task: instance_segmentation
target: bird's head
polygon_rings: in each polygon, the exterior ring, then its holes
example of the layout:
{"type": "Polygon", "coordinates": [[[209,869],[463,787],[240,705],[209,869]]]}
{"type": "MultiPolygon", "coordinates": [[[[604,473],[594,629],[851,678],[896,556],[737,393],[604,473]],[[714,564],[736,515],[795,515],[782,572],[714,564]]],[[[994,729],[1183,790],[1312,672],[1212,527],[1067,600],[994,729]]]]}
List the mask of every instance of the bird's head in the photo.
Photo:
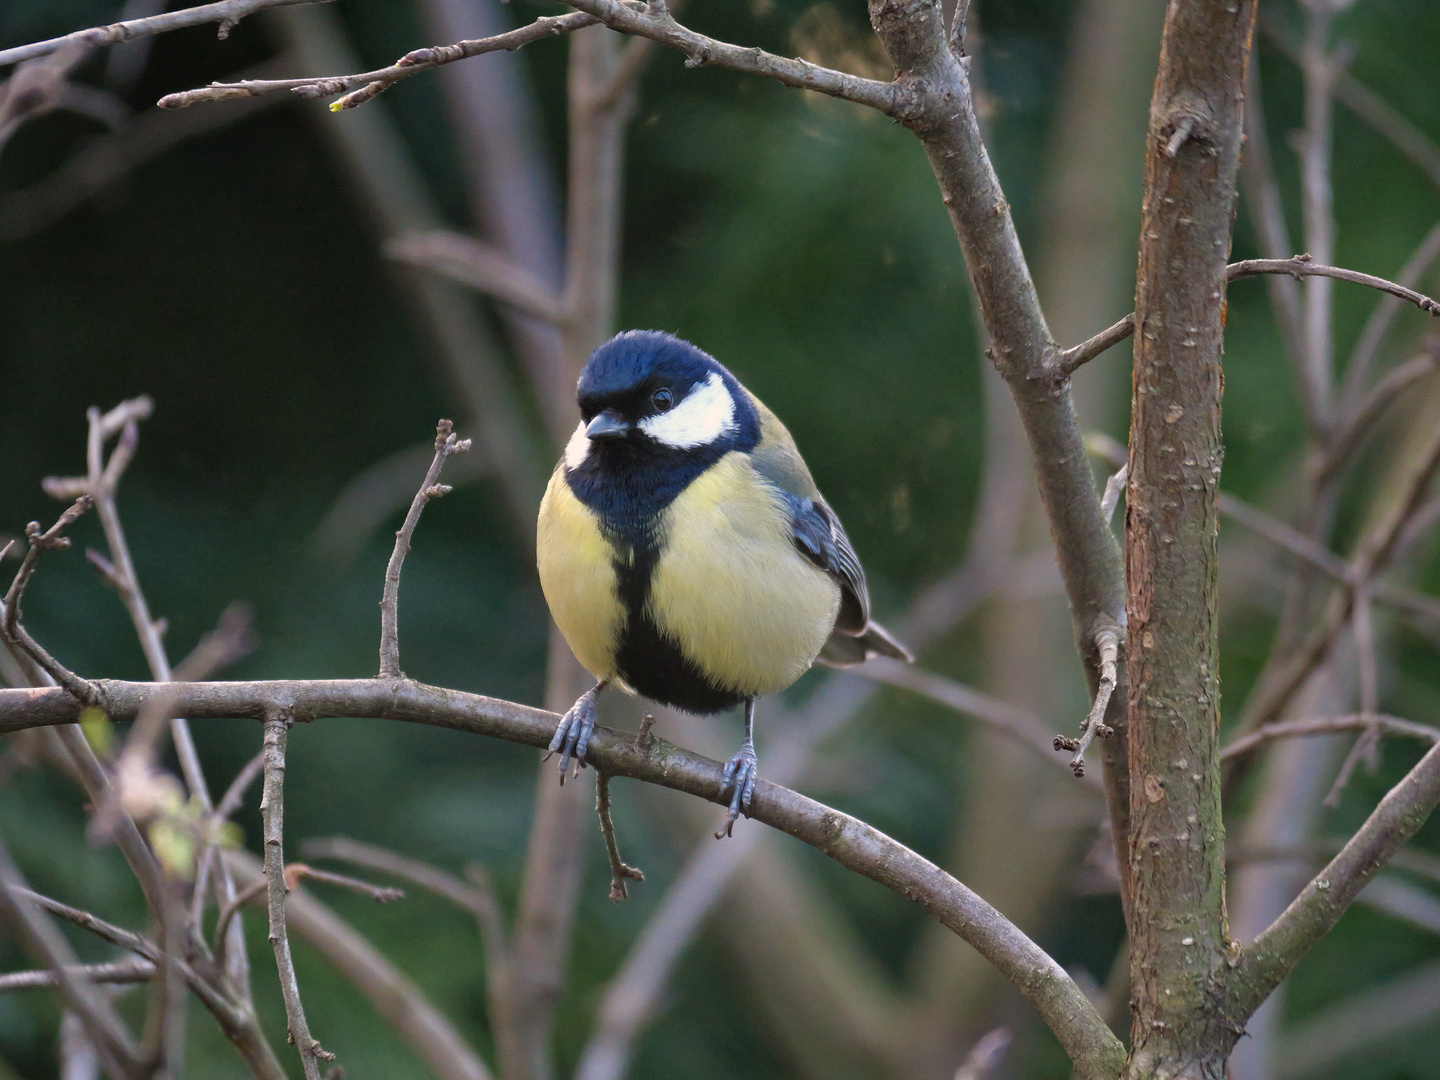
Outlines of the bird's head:
{"type": "Polygon", "coordinates": [[[669,456],[678,453],[717,455],[731,449],[750,449],[759,438],[759,418],[753,403],[735,378],[718,361],[688,342],[666,333],[655,331],[626,331],[595,349],[579,378],[577,398],[583,420],[565,448],[566,467],[577,469],[592,455],[669,456]]]}

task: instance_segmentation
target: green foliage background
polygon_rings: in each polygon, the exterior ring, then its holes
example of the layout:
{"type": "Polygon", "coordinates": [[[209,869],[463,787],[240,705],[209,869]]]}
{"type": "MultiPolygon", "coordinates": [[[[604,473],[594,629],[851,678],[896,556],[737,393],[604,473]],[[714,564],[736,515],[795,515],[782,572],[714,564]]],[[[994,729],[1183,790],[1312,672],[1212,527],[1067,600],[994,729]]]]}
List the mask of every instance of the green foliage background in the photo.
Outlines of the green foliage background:
{"type": "MultiPolygon", "coordinates": [[[[310,540],[328,504],[359,470],[428,436],[437,416],[456,413],[431,354],[396,295],[368,224],[300,108],[287,105],[177,148],[40,235],[0,245],[0,534],[56,515],[38,480],[83,469],[84,409],[147,391],[157,401],[120,503],[152,609],[168,619],[171,655],[181,657],[233,599],[251,602],[262,644],[235,677],[354,677],[374,673],[379,586],[390,537],[382,528],[345,564],[317,559],[310,540]]],[[[713,351],[788,422],[866,562],[880,612],[891,612],[963,556],[982,447],[981,366],[963,263],[918,143],[884,119],[723,72],[688,70],[666,53],[648,71],[629,149],[621,325],[671,329],[713,351]]],[[[520,878],[534,778],[532,751],[443,731],[368,721],[325,721],[292,734],[287,826],[292,838],[347,833],[455,867],[483,861],[511,904],[520,878]]],[[[403,580],[402,639],[406,671],[423,680],[531,702],[540,700],[547,622],[529,551],[519,549],[492,487],[472,482],[428,510],[403,580]]],[[[812,793],[869,819],[933,858],[942,856],[968,724],[933,706],[889,692],[841,737],[844,761],[812,793]]],[[[1036,212],[1072,5],[1066,0],[991,0],[982,4],[994,155],[1028,248],[1040,244],[1036,212]]],[[[718,937],[704,936],[683,962],[665,1013],[638,1049],[636,1079],[794,1075],[718,937]]],[[[1226,488],[1262,503],[1295,472],[1301,425],[1261,284],[1232,290],[1226,360],[1226,488]]],[[[588,846],[582,908],[557,1040],[563,1072],[575,1061],[601,989],[683,858],[643,797],[618,786],[621,838],[648,878],[620,908],[608,903],[599,838],[588,846]]],[[[81,800],[60,778],[28,769],[0,789],[0,832],[38,888],[122,921],[142,918],[138,892],[114,852],[85,846],[81,800]]],[[[1337,111],[1336,199],[1342,264],[1392,275],[1440,212],[1435,187],[1343,108],[1337,111]]],[[[388,908],[329,893],[324,897],[374,939],[482,1046],[488,1046],[480,943],[465,917],[420,894],[388,908]]],[[[144,678],[144,664],[120,605],[77,552],[100,539],[96,521],[76,528],[77,551],[47,560],[25,606],[33,631],[85,675],[144,678]]],[[[1440,141],[1440,6],[1424,0],[1359,2],[1341,24],[1357,47],[1353,71],[1440,141]]],[[[1298,971],[1289,1008],[1295,1019],[1440,952],[1436,937],[1359,910],[1298,971]]],[[[347,985],[302,946],[298,962],[312,1025],[354,1078],[423,1076],[420,1067],[347,985]]],[[[222,43],[207,29],[159,38],[133,106],[268,56],[271,44],[249,23],[222,43]]],[[[435,80],[420,76],[385,95],[455,226],[469,225],[435,80]]],[[[803,854],[898,979],[921,916],[903,900],[803,854]]],[[[28,1080],[54,1077],[55,1007],[47,994],[0,995],[0,1059],[28,1080]]],[[[22,129],[0,158],[0,191],[34,182],[96,132],[93,124],[58,114],[22,129]]],[[[1103,979],[1119,928],[1112,898],[1075,898],[1042,943],[1103,979]]],[[[693,4],[696,28],[789,53],[788,29],[809,0],[693,4]]],[[[10,0],[0,8],[0,47],[111,19],[120,5],[108,0],[10,0]]],[[[368,62],[383,63],[423,40],[404,4],[350,0],[338,6],[368,62]]],[[[1235,610],[1224,629],[1226,704],[1233,712],[1270,645],[1274,613],[1259,604],[1235,610]]],[[[1440,690],[1433,648],[1409,634],[1396,657],[1386,709],[1434,723],[1440,690]]],[[[1344,1066],[1362,1080],[1440,1077],[1440,1020],[1344,1066]]],[[[1296,191],[1295,160],[1282,136],[1301,122],[1298,78],[1286,59],[1260,46],[1276,159],[1288,194],[1296,191]]],[[[259,728],[242,722],[207,724],[197,733],[209,773],[220,784],[259,748],[259,728]]],[[[563,47],[549,42],[526,50],[558,163],[563,152],[563,47]]],[[[1413,756],[1394,746],[1380,774],[1357,781],[1326,831],[1356,822],[1413,756]]],[[[197,1012],[188,1075],[241,1077],[233,1052],[197,1012]]],[[[278,1046],[285,1030],[261,925],[249,919],[259,996],[278,1046]]],[[[1064,1077],[1064,1062],[1039,1034],[1010,1056],[1007,1076],[1064,1077]]],[[[1341,354],[1370,310],[1372,296],[1343,287],[1336,295],[1341,354]]],[[[967,678],[976,675],[976,641],[961,631],[929,660],[967,678]]],[[[240,820],[253,846],[260,832],[253,799],[240,820]]],[[[1420,319],[1407,313],[1394,341],[1414,341],[1420,319]]],[[[1254,254],[1242,209],[1236,255],[1254,254]]],[[[6,942],[0,968],[24,963],[6,942]]],[[[1094,312],[1096,331],[1123,312],[1094,312]]]]}

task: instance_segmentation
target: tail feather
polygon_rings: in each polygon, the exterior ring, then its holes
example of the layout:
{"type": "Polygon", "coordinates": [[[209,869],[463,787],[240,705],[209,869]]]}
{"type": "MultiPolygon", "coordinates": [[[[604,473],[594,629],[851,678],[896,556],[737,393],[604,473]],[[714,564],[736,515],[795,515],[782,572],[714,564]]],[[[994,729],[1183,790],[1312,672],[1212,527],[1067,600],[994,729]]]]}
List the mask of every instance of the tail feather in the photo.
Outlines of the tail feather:
{"type": "Polygon", "coordinates": [[[880,656],[889,657],[909,663],[915,659],[906,647],[879,624],[871,621],[859,635],[852,635],[836,630],[827,641],[817,659],[821,663],[831,667],[842,668],[857,666],[872,658],[880,656]]]}

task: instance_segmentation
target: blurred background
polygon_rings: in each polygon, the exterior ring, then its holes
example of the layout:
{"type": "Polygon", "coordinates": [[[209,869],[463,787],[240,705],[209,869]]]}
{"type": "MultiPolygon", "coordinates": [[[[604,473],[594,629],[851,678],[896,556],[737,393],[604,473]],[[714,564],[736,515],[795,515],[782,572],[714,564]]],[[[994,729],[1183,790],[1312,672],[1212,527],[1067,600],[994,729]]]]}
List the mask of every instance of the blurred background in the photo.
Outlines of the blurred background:
{"type": "MultiPolygon", "coordinates": [[[[567,41],[549,41],[414,77],[339,117],[287,95],[160,114],[156,98],[253,69],[320,75],[383,66],[413,47],[501,30],[560,9],[516,0],[349,0],[246,21],[223,41],[207,26],[92,56],[73,74],[95,97],[17,127],[0,151],[0,537],[57,515],[39,480],[84,471],[85,409],[148,393],[156,404],[118,498],[141,579],[177,661],[236,599],[251,604],[260,645],[228,678],[363,677],[375,671],[380,585],[394,530],[424,470],[436,417],[453,417],[478,452],[447,467],[456,492],[428,508],[405,568],[400,609],[404,670],[421,681],[538,704],[545,700],[549,627],[522,508],[572,422],[575,332],[558,347],[545,326],[404,256],[402,232],[447,229],[485,240],[558,289],[577,144],[567,136],[567,41]]],[[[686,69],[679,55],[656,48],[624,95],[612,309],[601,301],[588,332],[645,326],[679,333],[718,357],[787,422],[865,562],[877,613],[923,640],[922,667],[1027,710],[1048,730],[1070,732],[1086,710],[1084,683],[1014,412],[983,356],[963,261],[919,144],[879,114],[728,72],[686,69]]],[[[996,1077],[1066,1077],[1064,1054],[1009,986],[915,907],[785,837],[752,837],[660,989],[628,1068],[638,1077],[950,1077],[988,1032],[996,1077]]],[[[1039,752],[913,691],[813,673],[760,712],[760,753],[810,723],[792,781],[948,867],[1028,930],[1127,1024],[1110,974],[1124,935],[1097,790],[1039,752]],[[830,722],[817,729],[804,703],[824,693],[830,722]]],[[[1079,342],[1130,311],[1146,117],[1163,5],[1155,0],[977,0],[971,32],[990,144],[1057,339],[1079,342]]],[[[287,843],[339,834],[396,849],[456,872],[482,864],[506,913],[518,905],[538,781],[534,751],[452,732],[377,721],[328,720],[295,729],[290,743],[287,843]]],[[[1403,880],[1408,904],[1359,905],[1299,969],[1256,1036],[1249,1077],[1440,1078],[1440,888],[1422,874],[1403,880]]],[[[1425,0],[1360,0],[1339,14],[1327,42],[1346,51],[1348,74],[1408,124],[1409,149],[1340,100],[1333,112],[1334,262],[1395,278],[1440,214],[1440,68],[1440,7],[1425,0]]],[[[587,804],[573,935],[554,1028],[555,1073],[574,1073],[616,972],[719,820],[675,794],[617,782],[615,817],[625,859],[646,871],[623,905],[609,903],[605,854],[587,804]]],[[[1225,490],[1292,521],[1306,452],[1305,424],[1265,282],[1231,288],[1225,363],[1225,490]]],[[[144,926],[141,894],[114,850],[86,846],[84,799],[56,769],[18,767],[0,789],[0,834],[36,888],[128,925],[144,926]]],[[[390,906],[313,888],[403,970],[485,1057],[494,1051],[484,952],[472,918],[420,890],[390,906]]],[[[77,550],[101,543],[98,522],[84,519],[73,552],[47,559],[25,601],[29,627],[69,667],[89,677],[148,677],[125,610],[77,550]]],[[[859,2],[689,0],[680,16],[702,33],[883,77],[883,61],[859,2]]],[[[1222,571],[1225,710],[1232,719],[1274,644],[1292,564],[1252,533],[1226,522],[1222,571]]],[[[432,1076],[350,982],[302,940],[295,949],[311,1027],[353,1078],[432,1076]]],[[[1287,0],[1263,0],[1267,31],[1256,43],[1272,166],[1296,252],[1310,235],[1299,198],[1306,91],[1295,57],[1305,12],[1287,0]]],[[[1328,539],[1345,551],[1407,438],[1438,423],[1435,379],[1409,390],[1337,489],[1328,539]]],[[[1417,755],[1410,746],[1387,745],[1378,770],[1359,770],[1336,808],[1319,805],[1339,760],[1332,750],[1304,767],[1321,782],[1276,829],[1296,843],[1346,835],[1417,755]]],[[[1440,713],[1440,670],[1426,627],[1382,619],[1381,707],[1429,723],[1440,713]]],[[[58,1007],[46,990],[0,994],[0,1077],[57,1078],[58,1007]]],[[[1127,424],[1128,345],[1079,372],[1074,387],[1102,483],[1127,424]]],[[[0,49],[122,17],[112,0],[9,0],[0,7],[0,49]]],[[[259,749],[259,726],[237,721],[197,724],[195,737],[215,789],[259,749]]],[[[262,1020],[294,1074],[262,918],[246,918],[262,1020]]],[[[185,1074],[217,1078],[247,1075],[230,1046],[196,1006],[185,1074]]],[[[1375,296],[1343,285],[1334,292],[1333,342],[1343,358],[1373,311],[1375,296]]],[[[713,755],[739,737],[737,717],[694,726],[662,717],[658,733],[713,755]]],[[[1376,356],[1381,372],[1425,347],[1423,317],[1401,312],[1376,356]]],[[[1422,540],[1403,571],[1422,592],[1440,588],[1440,565],[1422,540]]],[[[1230,835],[1279,779],[1261,769],[1235,805],[1230,835]]],[[[1265,251],[1242,199],[1234,256],[1265,251]]],[[[259,851],[258,788],[236,820],[259,851]]],[[[620,702],[609,722],[634,727],[635,711],[620,702]]],[[[27,965],[6,940],[0,970],[27,965]]],[[[1415,848],[1440,853],[1433,823],[1415,848]]],[[[1357,692],[1343,662],[1334,693],[1357,692]]],[[[1427,260],[1417,288],[1440,288],[1427,260]]]]}

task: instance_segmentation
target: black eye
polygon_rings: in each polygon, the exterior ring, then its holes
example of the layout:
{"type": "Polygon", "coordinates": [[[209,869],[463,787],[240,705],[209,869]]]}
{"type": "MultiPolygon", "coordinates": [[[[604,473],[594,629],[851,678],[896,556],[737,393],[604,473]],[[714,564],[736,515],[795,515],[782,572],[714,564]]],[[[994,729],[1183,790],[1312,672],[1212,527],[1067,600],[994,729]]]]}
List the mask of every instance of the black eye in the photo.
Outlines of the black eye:
{"type": "Polygon", "coordinates": [[[674,406],[674,399],[672,391],[668,388],[662,387],[653,393],[650,400],[652,407],[658,412],[667,412],[674,406]]]}

